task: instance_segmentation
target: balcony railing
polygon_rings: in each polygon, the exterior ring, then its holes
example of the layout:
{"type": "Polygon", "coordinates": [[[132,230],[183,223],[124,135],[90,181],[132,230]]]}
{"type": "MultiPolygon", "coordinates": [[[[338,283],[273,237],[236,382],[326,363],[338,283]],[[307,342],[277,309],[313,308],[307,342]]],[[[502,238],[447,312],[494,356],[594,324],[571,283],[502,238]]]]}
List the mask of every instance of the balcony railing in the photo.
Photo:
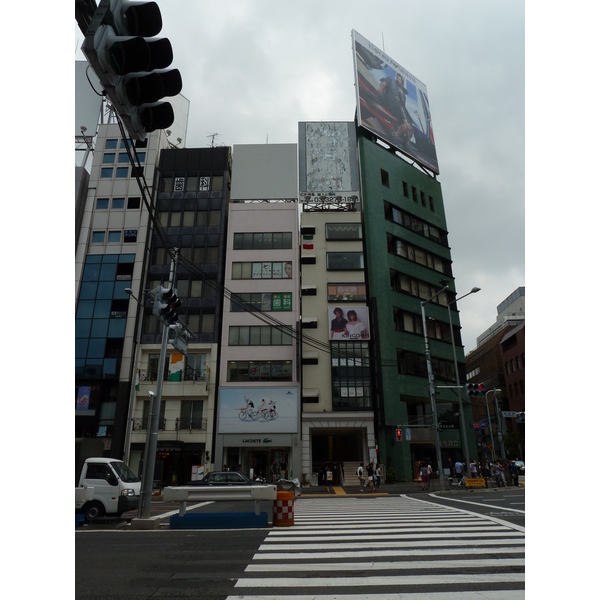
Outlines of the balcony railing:
{"type": "MultiPolygon", "coordinates": [[[[184,417],[182,418],[170,419],[168,420],[164,418],[159,419],[159,431],[207,431],[207,418],[196,419],[188,417],[184,417]]],[[[148,418],[134,419],[133,422],[133,431],[147,430],[148,426],[148,418]]]]}
{"type": "MultiPolygon", "coordinates": [[[[193,381],[204,382],[208,381],[208,369],[202,369],[198,370],[186,367],[182,374],[182,381],[193,381]]],[[[147,369],[139,371],[140,382],[154,382],[158,380],[158,369],[147,369]]],[[[166,371],[162,380],[167,382],[171,381],[172,371],[166,371]]]]}

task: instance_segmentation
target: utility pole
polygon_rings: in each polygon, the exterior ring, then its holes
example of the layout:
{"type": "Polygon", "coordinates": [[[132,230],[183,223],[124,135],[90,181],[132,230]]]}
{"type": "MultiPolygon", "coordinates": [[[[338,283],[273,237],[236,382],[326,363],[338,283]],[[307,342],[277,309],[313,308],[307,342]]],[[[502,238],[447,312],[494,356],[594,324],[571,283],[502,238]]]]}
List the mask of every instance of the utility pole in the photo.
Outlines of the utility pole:
{"type": "MultiPolygon", "coordinates": [[[[138,518],[146,519],[150,517],[151,502],[156,455],[160,407],[162,392],[169,331],[169,323],[164,320],[157,379],[157,391],[151,398],[151,406],[150,415],[147,432],[144,459],[144,469],[142,483],[142,495],[138,512],[138,518]]],[[[175,275],[179,249],[175,248],[173,255],[170,271],[169,282],[170,290],[174,289],[175,275]]]]}

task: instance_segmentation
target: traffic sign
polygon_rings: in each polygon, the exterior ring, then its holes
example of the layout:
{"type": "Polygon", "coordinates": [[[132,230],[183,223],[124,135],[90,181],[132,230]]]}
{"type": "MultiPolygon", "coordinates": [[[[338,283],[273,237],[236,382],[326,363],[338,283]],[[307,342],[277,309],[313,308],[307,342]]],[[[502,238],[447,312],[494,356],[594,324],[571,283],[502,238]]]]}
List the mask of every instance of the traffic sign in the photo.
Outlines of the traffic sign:
{"type": "Polygon", "coordinates": [[[472,422],[470,425],[470,427],[475,429],[486,428],[488,427],[488,423],[486,422],[472,422]]]}
{"type": "Polygon", "coordinates": [[[501,413],[503,417],[508,418],[514,418],[518,416],[518,412],[516,411],[502,411],[501,413]]]}

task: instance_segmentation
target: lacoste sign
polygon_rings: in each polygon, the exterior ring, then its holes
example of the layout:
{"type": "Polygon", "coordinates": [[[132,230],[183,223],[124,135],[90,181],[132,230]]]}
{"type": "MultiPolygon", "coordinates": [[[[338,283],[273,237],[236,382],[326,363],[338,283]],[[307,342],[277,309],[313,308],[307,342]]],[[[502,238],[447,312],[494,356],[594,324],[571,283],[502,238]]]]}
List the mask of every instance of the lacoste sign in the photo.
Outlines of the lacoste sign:
{"type": "Polygon", "coordinates": [[[268,444],[272,442],[271,438],[266,437],[262,439],[260,438],[244,438],[241,443],[260,444],[268,444]]]}

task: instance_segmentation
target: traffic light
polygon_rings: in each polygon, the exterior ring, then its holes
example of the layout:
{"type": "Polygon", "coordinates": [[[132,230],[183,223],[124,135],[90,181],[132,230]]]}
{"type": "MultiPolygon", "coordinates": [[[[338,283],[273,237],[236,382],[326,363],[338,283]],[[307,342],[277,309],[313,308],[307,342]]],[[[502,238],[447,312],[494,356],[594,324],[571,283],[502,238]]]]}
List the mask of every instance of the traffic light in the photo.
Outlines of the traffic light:
{"type": "Polygon", "coordinates": [[[182,90],[182,82],[179,69],[165,70],[173,60],[172,46],[167,38],[152,38],[162,30],[162,18],[157,2],[132,2],[128,0],[101,0],[85,34],[82,50],[103,86],[105,92],[132,138],[142,141],[150,131],[169,128],[174,120],[174,112],[170,103],[158,101],[167,96],[175,96],[182,90]]]}
{"type": "Polygon", "coordinates": [[[480,383],[466,383],[467,395],[470,397],[480,397],[485,395],[484,385],[480,383]]]}
{"type": "Polygon", "coordinates": [[[176,310],[181,304],[181,300],[177,296],[176,290],[159,286],[155,292],[155,300],[153,308],[153,313],[158,316],[161,321],[168,325],[174,324],[177,321],[178,317],[176,310]]]}
{"type": "Polygon", "coordinates": [[[402,431],[400,427],[396,428],[396,441],[402,441],[402,431]]]}

